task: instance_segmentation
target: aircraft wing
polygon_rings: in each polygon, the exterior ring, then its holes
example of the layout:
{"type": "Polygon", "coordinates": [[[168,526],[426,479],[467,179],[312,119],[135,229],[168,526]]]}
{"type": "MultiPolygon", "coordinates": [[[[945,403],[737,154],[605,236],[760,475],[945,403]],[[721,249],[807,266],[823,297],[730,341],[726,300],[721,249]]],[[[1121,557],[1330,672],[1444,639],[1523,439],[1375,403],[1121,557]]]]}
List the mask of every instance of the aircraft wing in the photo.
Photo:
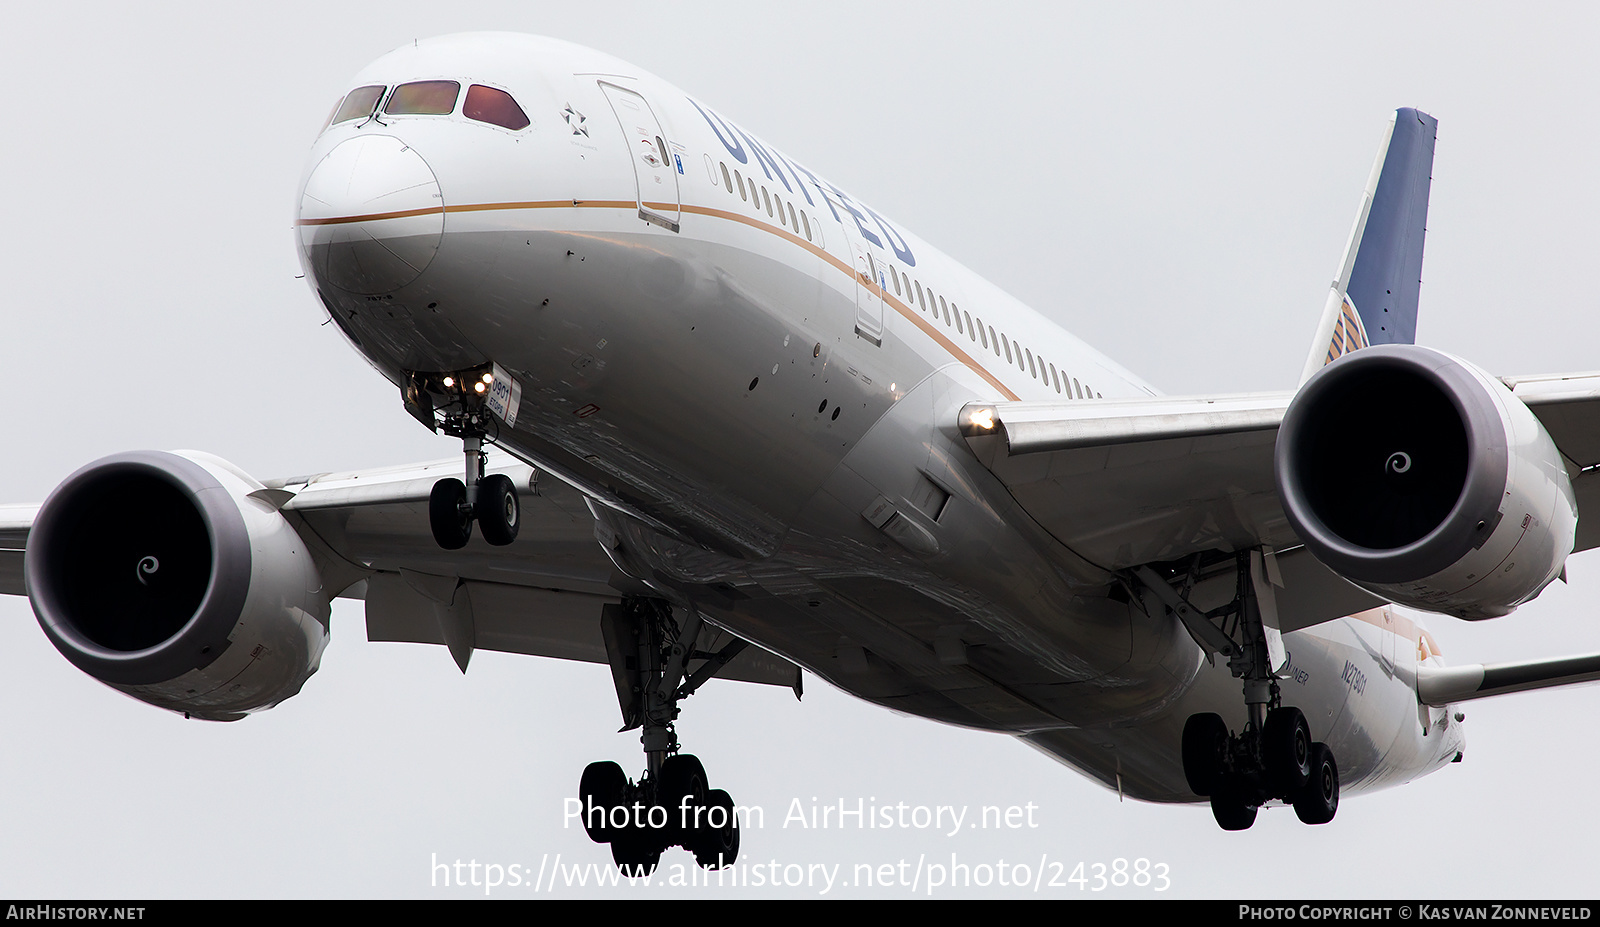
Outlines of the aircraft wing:
{"type": "MultiPolygon", "coordinates": [[[[1281,585],[1276,606],[1284,632],[1351,614],[1379,604],[1381,600],[1341,578],[1308,555],[1287,519],[1275,484],[1274,457],[1277,432],[1293,392],[1108,401],[1031,401],[970,405],[961,412],[960,430],[970,448],[1030,516],[1072,551],[1109,571],[1128,571],[1146,564],[1182,561],[1205,552],[1234,552],[1260,547],[1275,551],[1281,585]]],[[[1563,455],[1580,506],[1576,550],[1600,546],[1600,473],[1592,469],[1600,464],[1600,373],[1504,378],[1504,384],[1536,414],[1563,455]]]]}
{"type": "Polygon", "coordinates": [[[0,505],[0,594],[26,595],[22,576],[24,550],[28,533],[38,509],[38,505],[0,505]]]}
{"type": "Polygon", "coordinates": [[[1568,474],[1578,501],[1579,513],[1575,552],[1600,546],[1600,371],[1573,374],[1502,378],[1516,396],[1533,410],[1565,458],[1568,474]]]}
{"type": "Polygon", "coordinates": [[[1172,398],[1062,402],[1008,402],[968,407],[963,413],[963,432],[970,447],[1028,512],[1067,547],[1107,570],[1121,570],[1152,562],[1177,560],[1204,550],[1238,550],[1265,545],[1283,550],[1298,544],[1279,503],[1272,473],[1276,429],[1293,394],[1285,392],[1204,398],[1172,398]],[[994,421],[989,430],[974,422],[975,416],[994,421]]]}
{"type": "MultiPolygon", "coordinates": [[[[270,481],[251,496],[277,507],[312,549],[327,589],[344,598],[364,599],[368,640],[445,644],[464,672],[473,650],[490,650],[606,664],[607,654],[601,631],[601,608],[622,599],[610,582],[615,570],[595,536],[595,521],[579,491],[506,456],[492,456],[489,471],[507,474],[519,489],[522,518],[517,540],[498,548],[475,537],[463,550],[445,551],[434,542],[428,522],[428,499],[435,480],[460,473],[460,460],[355,472],[329,473],[270,481]]],[[[0,594],[25,594],[22,576],[23,554],[37,506],[0,506],[0,594]]],[[[750,645],[713,675],[720,677],[800,689],[800,670],[789,661],[750,645]]],[[[707,624],[697,648],[714,654],[735,638],[707,624]]]]}

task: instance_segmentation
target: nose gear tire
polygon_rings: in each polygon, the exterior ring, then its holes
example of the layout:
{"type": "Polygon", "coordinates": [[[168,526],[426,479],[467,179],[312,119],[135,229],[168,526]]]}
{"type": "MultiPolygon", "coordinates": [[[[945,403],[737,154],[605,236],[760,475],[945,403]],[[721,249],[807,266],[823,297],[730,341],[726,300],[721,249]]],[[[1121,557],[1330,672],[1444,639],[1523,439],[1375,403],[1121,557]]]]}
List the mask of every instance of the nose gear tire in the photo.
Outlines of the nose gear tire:
{"type": "Polygon", "coordinates": [[[430,494],[429,507],[430,528],[435,539],[441,548],[448,550],[456,550],[465,546],[470,539],[472,531],[472,511],[466,506],[467,496],[465,485],[461,480],[452,479],[442,479],[435,483],[430,494]]]}
{"type": "Polygon", "coordinates": [[[509,545],[517,536],[520,519],[520,509],[518,495],[513,481],[505,474],[493,474],[482,479],[478,484],[474,513],[481,529],[484,540],[495,546],[509,545]]]}

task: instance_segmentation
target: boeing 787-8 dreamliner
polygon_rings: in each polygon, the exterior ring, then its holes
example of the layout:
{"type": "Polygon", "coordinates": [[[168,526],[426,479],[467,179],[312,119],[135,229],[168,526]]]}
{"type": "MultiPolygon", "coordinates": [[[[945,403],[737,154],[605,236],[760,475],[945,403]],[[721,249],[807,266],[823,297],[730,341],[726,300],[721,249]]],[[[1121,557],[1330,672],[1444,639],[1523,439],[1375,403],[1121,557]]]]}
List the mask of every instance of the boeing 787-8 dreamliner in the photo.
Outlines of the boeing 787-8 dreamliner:
{"type": "Polygon", "coordinates": [[[396,410],[461,443],[462,457],[445,463],[259,481],[208,454],[135,451],[100,459],[69,477],[41,506],[11,509],[5,592],[28,595],[47,635],[71,662],[105,684],[190,718],[233,721],[294,696],[320,663],[333,597],[362,599],[370,639],[443,644],[463,671],[480,649],[566,658],[609,666],[624,727],[640,730],[643,761],[598,760],[572,779],[590,833],[626,871],[649,871],[675,845],[713,869],[739,858],[733,798],[676,734],[675,721],[707,679],[722,678],[801,689],[801,667],[855,695],[902,712],[1015,736],[1124,796],[1155,802],[1208,802],[1223,829],[1247,829],[1263,805],[1284,803],[1309,825],[1331,822],[1342,798],[1406,781],[1462,757],[1458,704],[1476,697],[1596,679],[1597,658],[1446,667],[1428,630],[1390,602],[1474,621],[1503,616],[1563,577],[1567,555],[1595,545],[1588,473],[1600,462],[1600,378],[1579,374],[1506,379],[1414,341],[1436,121],[1414,108],[1394,113],[1322,311],[1306,311],[1308,352],[1300,385],[1281,393],[1169,397],[703,101],[617,59],[552,39],[474,33],[409,44],[371,64],[344,87],[308,157],[295,230],[307,279],[334,326],[396,390],[396,410]]]}

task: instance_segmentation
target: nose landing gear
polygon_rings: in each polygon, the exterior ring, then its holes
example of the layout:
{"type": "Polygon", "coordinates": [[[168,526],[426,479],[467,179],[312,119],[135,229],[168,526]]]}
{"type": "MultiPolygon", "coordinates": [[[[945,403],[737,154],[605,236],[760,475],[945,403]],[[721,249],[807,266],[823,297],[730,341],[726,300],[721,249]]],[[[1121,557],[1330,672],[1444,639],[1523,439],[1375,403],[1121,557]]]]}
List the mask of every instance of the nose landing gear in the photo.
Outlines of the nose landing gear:
{"type": "Polygon", "coordinates": [[[499,419],[513,425],[521,388],[505,386],[506,375],[496,367],[489,366],[461,372],[438,374],[411,374],[405,390],[405,406],[412,415],[432,429],[463,440],[464,480],[449,478],[437,481],[429,496],[430,531],[441,548],[454,551],[465,546],[471,538],[474,521],[481,527],[483,539],[493,546],[506,546],[516,539],[520,518],[520,505],[514,482],[503,474],[484,474],[487,459],[483,451],[483,442],[498,433],[499,419]]]}
{"type": "Polygon", "coordinates": [[[466,462],[466,481],[449,478],[437,481],[430,494],[429,507],[430,528],[437,543],[447,551],[463,548],[470,539],[475,521],[481,528],[484,540],[495,546],[509,545],[517,537],[520,518],[520,505],[514,482],[504,474],[483,475],[486,458],[482,451],[482,438],[478,435],[465,435],[463,439],[466,462]]]}

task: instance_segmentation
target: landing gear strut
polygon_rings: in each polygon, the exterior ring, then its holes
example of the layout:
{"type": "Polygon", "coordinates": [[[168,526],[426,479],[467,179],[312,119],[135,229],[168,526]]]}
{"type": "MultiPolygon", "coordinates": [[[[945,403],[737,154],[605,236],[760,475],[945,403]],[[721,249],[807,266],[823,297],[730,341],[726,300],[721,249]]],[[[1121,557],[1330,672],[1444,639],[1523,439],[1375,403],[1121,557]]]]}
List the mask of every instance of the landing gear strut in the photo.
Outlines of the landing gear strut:
{"type": "Polygon", "coordinates": [[[465,462],[464,480],[449,478],[436,482],[429,496],[429,518],[431,531],[439,546],[449,551],[463,548],[471,538],[474,521],[480,526],[484,540],[495,546],[509,545],[516,538],[520,519],[520,505],[514,482],[503,474],[484,474],[487,458],[483,451],[484,440],[497,432],[498,423],[488,404],[496,374],[491,370],[480,368],[463,372],[439,374],[411,374],[405,393],[407,410],[430,428],[462,439],[465,462]]]}
{"type": "Polygon", "coordinates": [[[648,765],[637,782],[630,780],[617,763],[606,761],[589,764],[579,784],[585,829],[592,841],[611,844],[613,860],[627,877],[647,875],[654,870],[663,851],[677,845],[692,853],[700,867],[719,870],[737,859],[740,838],[733,801],[726,791],[712,788],[700,759],[680,752],[674,728],[680,702],[747,645],[739,640],[713,654],[695,649],[702,625],[699,614],[691,609],[681,627],[667,601],[632,596],[619,605],[604,607],[602,628],[626,730],[639,728],[648,765]],[[690,660],[706,661],[695,672],[686,672],[690,660]]]}
{"type": "MultiPolygon", "coordinates": [[[[1263,554],[1254,550],[1237,555],[1238,588],[1233,601],[1204,613],[1190,604],[1187,598],[1198,572],[1198,557],[1179,591],[1146,566],[1134,571],[1143,585],[1154,593],[1208,651],[1226,655],[1231,674],[1242,679],[1248,718],[1244,730],[1234,735],[1220,716],[1206,712],[1189,717],[1183,730],[1181,753],[1185,775],[1191,791],[1210,800],[1215,819],[1224,830],[1249,829],[1260,806],[1275,798],[1293,805],[1303,823],[1320,824],[1331,821],[1337,809],[1339,790],[1338,768],[1327,745],[1312,741],[1308,723],[1300,709],[1283,705],[1277,674],[1288,663],[1276,628],[1263,619],[1263,597],[1271,597],[1271,588],[1262,582],[1263,554]]],[[[1265,612],[1274,613],[1269,601],[1265,612]]]]}

